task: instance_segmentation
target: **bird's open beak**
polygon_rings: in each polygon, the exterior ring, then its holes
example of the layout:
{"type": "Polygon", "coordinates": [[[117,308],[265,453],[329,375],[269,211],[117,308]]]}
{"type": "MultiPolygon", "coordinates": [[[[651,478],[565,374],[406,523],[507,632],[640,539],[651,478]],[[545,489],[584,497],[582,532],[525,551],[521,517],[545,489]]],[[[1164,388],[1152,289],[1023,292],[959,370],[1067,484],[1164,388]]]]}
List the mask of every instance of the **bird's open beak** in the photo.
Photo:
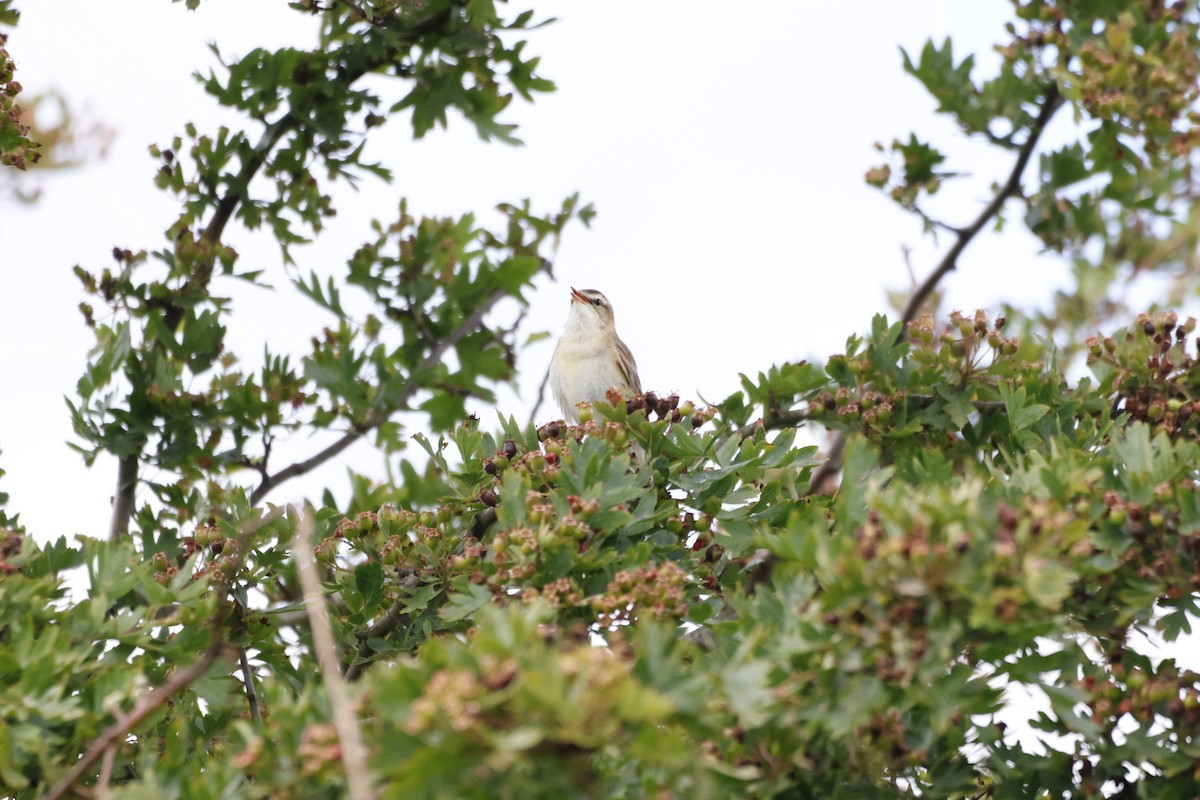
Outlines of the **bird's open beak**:
{"type": "Polygon", "coordinates": [[[571,287],[571,292],[572,302],[577,302],[587,304],[588,302],[586,298],[577,290],[573,287],[571,287]]]}

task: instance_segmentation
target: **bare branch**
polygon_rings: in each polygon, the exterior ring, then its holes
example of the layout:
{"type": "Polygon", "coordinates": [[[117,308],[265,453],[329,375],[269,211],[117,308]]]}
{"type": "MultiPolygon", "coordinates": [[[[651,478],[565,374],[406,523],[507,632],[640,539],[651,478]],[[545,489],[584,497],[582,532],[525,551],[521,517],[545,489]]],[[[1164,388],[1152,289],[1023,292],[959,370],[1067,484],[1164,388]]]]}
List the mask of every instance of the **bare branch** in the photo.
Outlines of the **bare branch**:
{"type": "Polygon", "coordinates": [[[1019,150],[1019,146],[1014,139],[1012,133],[1003,136],[993,133],[990,128],[986,128],[981,132],[990,143],[1003,148],[1016,151],[1019,150]]]}
{"type": "Polygon", "coordinates": [[[775,430],[794,426],[800,422],[807,420],[812,416],[808,409],[794,409],[787,411],[782,411],[766,415],[762,418],[737,429],[736,434],[739,438],[745,439],[753,435],[758,429],[775,430]]]}
{"type": "Polygon", "coordinates": [[[933,217],[928,214],[918,206],[914,205],[910,209],[921,218],[928,230],[934,231],[934,241],[937,242],[936,231],[941,230],[961,236],[965,233],[965,229],[955,226],[933,217]]]}
{"type": "Polygon", "coordinates": [[[828,449],[826,460],[810,474],[809,488],[805,495],[822,494],[826,483],[841,470],[846,441],[846,434],[843,430],[835,436],[828,449]]]}
{"type": "Polygon", "coordinates": [[[958,259],[969,243],[1000,211],[1006,201],[1020,192],[1021,177],[1046,126],[1053,115],[1064,102],[1053,82],[1046,88],[1041,109],[1018,152],[1018,157],[1007,179],[988,204],[968,227],[958,231],[956,240],[933,273],[917,288],[905,309],[902,320],[905,325],[915,319],[925,301],[945,276],[956,268],[958,259]]]}
{"type": "Polygon", "coordinates": [[[330,702],[334,723],[341,746],[341,759],[346,772],[348,796],[352,800],[372,800],[374,793],[369,777],[365,745],[359,728],[357,715],[342,674],[325,598],[313,558],[312,541],[314,522],[311,511],[305,510],[296,528],[292,544],[292,550],[304,596],[314,647],[330,702]]]}

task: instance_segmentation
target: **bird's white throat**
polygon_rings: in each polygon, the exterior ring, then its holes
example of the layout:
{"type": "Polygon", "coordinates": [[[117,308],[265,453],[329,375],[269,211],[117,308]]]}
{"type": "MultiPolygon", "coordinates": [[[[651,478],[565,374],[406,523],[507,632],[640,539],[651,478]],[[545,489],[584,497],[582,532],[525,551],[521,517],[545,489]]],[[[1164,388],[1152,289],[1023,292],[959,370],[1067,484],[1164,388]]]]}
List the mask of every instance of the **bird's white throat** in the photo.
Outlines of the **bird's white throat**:
{"type": "Polygon", "coordinates": [[[594,309],[581,303],[572,303],[567,319],[563,334],[564,337],[575,337],[583,335],[591,335],[606,327],[604,322],[594,309]]]}

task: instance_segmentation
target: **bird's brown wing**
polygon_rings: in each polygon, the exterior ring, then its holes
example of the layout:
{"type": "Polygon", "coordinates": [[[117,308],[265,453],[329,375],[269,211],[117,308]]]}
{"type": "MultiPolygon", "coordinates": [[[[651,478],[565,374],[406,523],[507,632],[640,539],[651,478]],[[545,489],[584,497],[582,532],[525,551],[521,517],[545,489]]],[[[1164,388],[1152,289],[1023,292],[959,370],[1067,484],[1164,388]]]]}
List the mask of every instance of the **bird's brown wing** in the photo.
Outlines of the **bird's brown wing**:
{"type": "Polygon", "coordinates": [[[618,366],[622,376],[628,388],[632,390],[634,394],[641,394],[642,390],[635,360],[630,350],[623,341],[617,338],[618,366]]]}

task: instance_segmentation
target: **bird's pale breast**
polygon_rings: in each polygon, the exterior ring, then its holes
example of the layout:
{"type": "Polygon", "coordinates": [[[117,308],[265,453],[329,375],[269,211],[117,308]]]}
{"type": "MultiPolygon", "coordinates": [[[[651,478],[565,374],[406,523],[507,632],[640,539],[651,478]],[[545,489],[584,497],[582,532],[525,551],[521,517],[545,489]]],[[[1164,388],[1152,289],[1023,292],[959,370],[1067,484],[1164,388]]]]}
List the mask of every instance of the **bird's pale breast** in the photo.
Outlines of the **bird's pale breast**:
{"type": "Polygon", "coordinates": [[[581,402],[594,402],[605,399],[606,393],[610,388],[626,391],[631,387],[627,387],[612,353],[591,343],[594,339],[590,337],[564,337],[559,343],[553,360],[549,378],[551,389],[563,412],[573,421],[578,422],[576,405],[581,402]]]}

